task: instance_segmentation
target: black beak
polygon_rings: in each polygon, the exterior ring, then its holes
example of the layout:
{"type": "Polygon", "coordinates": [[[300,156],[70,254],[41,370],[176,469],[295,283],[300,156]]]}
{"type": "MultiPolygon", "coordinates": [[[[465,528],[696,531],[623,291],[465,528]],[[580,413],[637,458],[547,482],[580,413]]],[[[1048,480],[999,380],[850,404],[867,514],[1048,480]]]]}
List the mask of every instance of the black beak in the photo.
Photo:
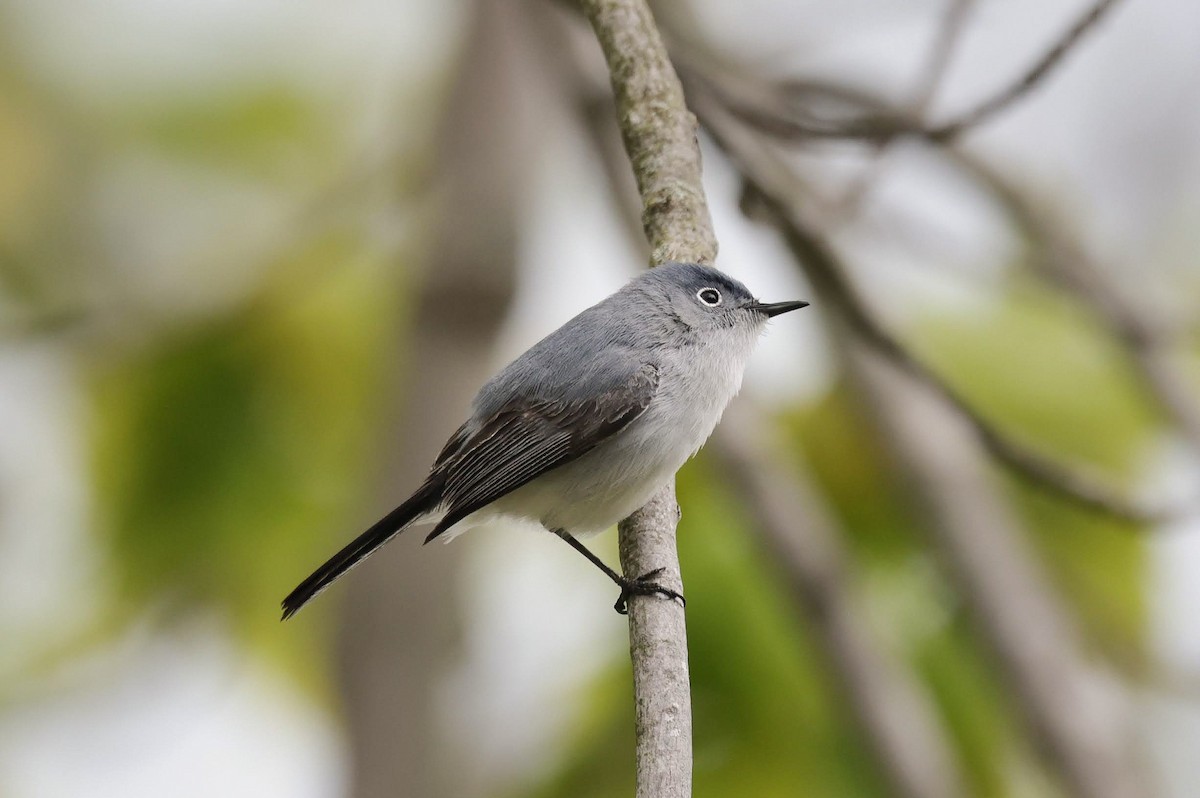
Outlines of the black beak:
{"type": "Polygon", "coordinates": [[[768,317],[772,317],[795,310],[807,307],[810,303],[803,301],[789,301],[773,303],[764,303],[756,301],[746,306],[747,308],[764,314],[768,317]]]}

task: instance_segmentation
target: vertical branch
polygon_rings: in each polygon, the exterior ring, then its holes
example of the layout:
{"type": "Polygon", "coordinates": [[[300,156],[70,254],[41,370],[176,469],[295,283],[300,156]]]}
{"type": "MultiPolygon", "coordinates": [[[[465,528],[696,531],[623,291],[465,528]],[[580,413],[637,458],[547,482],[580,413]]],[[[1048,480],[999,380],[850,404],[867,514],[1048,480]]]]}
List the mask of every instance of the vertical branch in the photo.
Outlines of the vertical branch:
{"type": "MultiPolygon", "coordinates": [[[[685,618],[682,606],[674,601],[635,596],[629,601],[629,633],[634,685],[636,753],[636,798],[688,798],[691,794],[692,762],[692,728],[690,684],[685,618]]],[[[680,513],[672,483],[660,490],[649,503],[619,525],[619,549],[622,571],[633,577],[665,566],[667,570],[657,581],[683,592],[676,548],[676,528],[680,513]]]]}
{"type": "MultiPolygon", "coordinates": [[[[717,245],[702,187],[700,157],[695,131],[695,120],[686,107],[681,86],[645,0],[584,0],[582,5],[603,50],[610,74],[619,124],[643,204],[642,226],[651,246],[652,266],[674,260],[710,263],[716,258],[717,245]]],[[[629,608],[630,644],[634,673],[637,745],[637,795],[641,798],[685,798],[691,794],[691,711],[684,608],[673,602],[634,596],[629,608]]],[[[619,524],[620,558],[624,574],[634,577],[664,567],[667,584],[682,590],[674,532],[679,516],[673,485],[666,486],[640,511],[619,524]]]]}
{"type": "Polygon", "coordinates": [[[682,87],[645,0],[586,0],[582,5],[602,47],[609,69],[621,132],[643,202],[643,228],[652,249],[652,265],[673,261],[712,263],[717,255],[717,244],[702,186],[700,156],[696,138],[696,120],[686,107],[682,87]]]}

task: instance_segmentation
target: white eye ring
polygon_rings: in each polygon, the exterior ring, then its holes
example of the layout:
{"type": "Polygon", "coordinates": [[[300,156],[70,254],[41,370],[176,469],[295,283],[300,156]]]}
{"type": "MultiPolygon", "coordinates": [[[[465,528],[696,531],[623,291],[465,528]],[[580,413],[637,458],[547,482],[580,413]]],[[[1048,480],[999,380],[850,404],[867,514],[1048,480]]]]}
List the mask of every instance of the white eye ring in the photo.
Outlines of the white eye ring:
{"type": "Polygon", "coordinates": [[[722,300],[721,294],[717,289],[710,287],[706,287],[699,290],[696,295],[700,302],[711,307],[715,307],[721,304],[722,300]]]}

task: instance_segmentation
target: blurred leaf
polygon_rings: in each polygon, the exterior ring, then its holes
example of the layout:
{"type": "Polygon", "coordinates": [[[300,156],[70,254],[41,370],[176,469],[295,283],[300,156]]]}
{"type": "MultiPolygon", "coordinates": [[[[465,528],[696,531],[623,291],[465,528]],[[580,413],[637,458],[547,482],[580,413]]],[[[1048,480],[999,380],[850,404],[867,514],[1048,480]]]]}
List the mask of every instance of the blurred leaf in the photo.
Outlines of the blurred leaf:
{"type": "Polygon", "coordinates": [[[1116,474],[1131,475],[1150,433],[1156,429],[1156,418],[1127,359],[1091,318],[1050,292],[1019,282],[986,312],[927,314],[914,332],[921,347],[937,368],[984,414],[1045,451],[1091,462],[1116,474]]]}
{"type": "Polygon", "coordinates": [[[315,98],[304,96],[287,85],[238,86],[207,94],[175,96],[141,104],[128,111],[121,124],[125,135],[172,156],[236,172],[239,176],[278,179],[301,175],[323,174],[336,152],[330,109],[321,107],[315,98]]]}
{"type": "Polygon", "coordinates": [[[1016,484],[1020,505],[1049,566],[1056,586],[1070,601],[1089,637],[1119,663],[1133,664],[1142,658],[1148,614],[1146,578],[1149,570],[1148,553],[1142,535],[1147,533],[1131,530],[1128,524],[1097,516],[1023,484],[1016,484]]]}
{"type": "MultiPolygon", "coordinates": [[[[8,91],[0,79],[0,173],[5,177],[0,182],[0,260],[4,260],[13,240],[27,234],[28,229],[36,225],[54,169],[54,144],[52,131],[34,103],[25,101],[14,92],[8,91]]],[[[1,279],[8,270],[0,270],[1,279]]]]}
{"type": "Polygon", "coordinates": [[[121,590],[131,611],[146,601],[182,610],[200,604],[224,610],[248,641],[286,657],[291,646],[316,646],[301,623],[280,627],[277,602],[319,559],[324,534],[338,527],[358,495],[358,473],[378,410],[379,353],[390,306],[377,263],[350,238],[335,237],[312,243],[285,270],[310,279],[272,281],[273,291],[235,315],[152,342],[147,350],[94,375],[96,475],[121,590]]]}
{"type": "MultiPolygon", "coordinates": [[[[931,317],[920,327],[925,350],[977,406],[999,425],[1066,462],[1086,462],[1103,468],[1112,480],[1124,480],[1129,488],[1160,425],[1125,355],[1090,319],[1055,296],[1019,282],[993,312],[931,317]]],[[[1014,479],[1010,485],[1061,590],[1070,600],[1093,640],[1121,659],[1137,658],[1145,623],[1145,550],[1139,530],[1088,511],[1014,479]]]]}
{"type": "Polygon", "coordinates": [[[955,623],[937,634],[922,636],[915,647],[915,663],[939,709],[946,729],[961,759],[964,773],[969,780],[970,794],[985,798],[998,798],[1014,794],[1007,773],[1011,757],[1021,754],[1032,761],[1032,750],[1015,750],[1025,737],[1012,715],[1012,703],[1004,691],[993,661],[983,653],[968,615],[960,613],[955,623]]]}
{"type": "Polygon", "coordinates": [[[890,458],[875,428],[864,422],[859,401],[843,384],[838,386],[810,406],[793,413],[782,422],[815,479],[826,495],[851,545],[860,556],[874,560],[897,562],[906,561],[926,544],[915,531],[906,511],[907,487],[901,483],[891,466],[890,458]]]}
{"type": "Polygon", "coordinates": [[[792,416],[788,425],[815,481],[837,517],[855,558],[860,580],[868,590],[876,634],[900,652],[907,652],[935,701],[959,755],[972,792],[981,796],[1011,796],[1005,770],[1021,735],[1014,722],[1011,702],[1003,695],[994,666],[986,658],[950,583],[930,557],[930,539],[912,511],[911,500],[857,397],[851,395],[843,383],[813,405],[792,416]]]}

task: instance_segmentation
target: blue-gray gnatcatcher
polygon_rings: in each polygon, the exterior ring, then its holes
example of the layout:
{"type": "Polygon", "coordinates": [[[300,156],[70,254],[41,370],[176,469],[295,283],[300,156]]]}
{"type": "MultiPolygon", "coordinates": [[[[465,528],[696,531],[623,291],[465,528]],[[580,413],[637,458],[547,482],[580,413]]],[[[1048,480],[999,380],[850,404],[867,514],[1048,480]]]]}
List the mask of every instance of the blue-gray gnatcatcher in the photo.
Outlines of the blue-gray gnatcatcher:
{"type": "Polygon", "coordinates": [[[428,477],[413,495],[318,568],[281,602],[285,620],[326,587],[413,522],[437,520],[426,542],[500,516],[538,522],[582,553],[622,589],[615,608],[624,613],[629,596],[658,594],[682,600],[682,596],[652,581],[661,569],[632,580],[616,573],[579,542],[576,537],[603,531],[644,505],[705,442],[740,385],[753,345],[770,317],[807,306],[803,301],[762,304],[739,282],[710,267],[676,262],[643,273],[608,298],[585,310],[524,353],[485,384],[473,401],[470,418],[453,434],[436,459],[428,477]]]}

